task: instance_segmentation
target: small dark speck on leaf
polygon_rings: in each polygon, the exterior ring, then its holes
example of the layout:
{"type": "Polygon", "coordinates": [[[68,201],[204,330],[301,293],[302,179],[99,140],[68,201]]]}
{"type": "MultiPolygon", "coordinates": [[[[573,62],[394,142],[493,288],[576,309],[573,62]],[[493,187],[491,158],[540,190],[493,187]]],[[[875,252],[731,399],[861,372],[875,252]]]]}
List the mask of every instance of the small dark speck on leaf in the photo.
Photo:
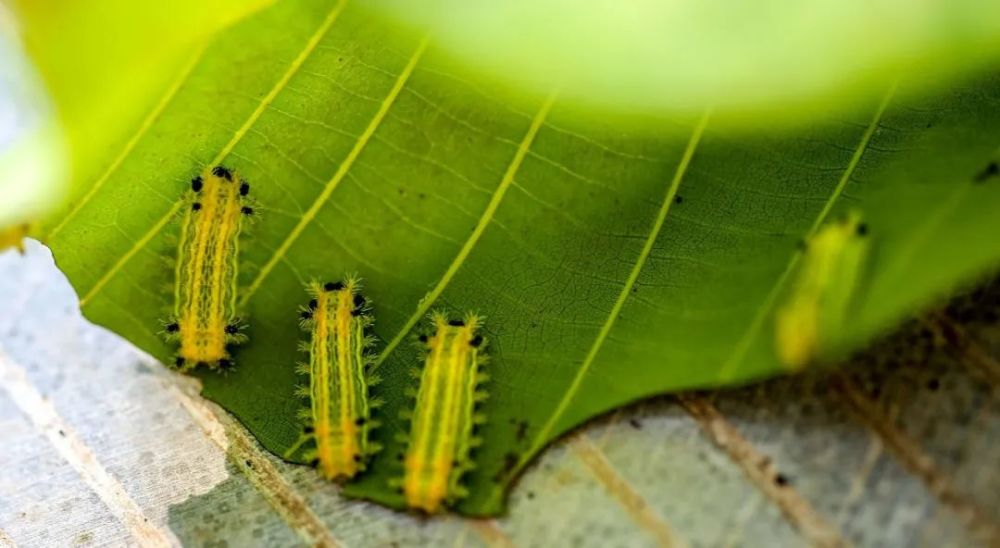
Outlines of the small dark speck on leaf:
{"type": "Polygon", "coordinates": [[[493,478],[495,482],[500,483],[517,465],[519,459],[517,453],[509,452],[504,455],[504,462],[502,467],[493,478]]]}
{"type": "Polygon", "coordinates": [[[642,424],[639,420],[635,418],[631,418],[628,422],[633,428],[638,430],[642,428],[642,424]]]}
{"type": "Polygon", "coordinates": [[[993,161],[988,164],[974,177],[973,181],[977,183],[982,183],[991,178],[1000,175],[1000,163],[993,161]]]}
{"type": "Polygon", "coordinates": [[[516,440],[520,442],[526,439],[528,429],[529,425],[528,421],[521,420],[517,422],[516,440]]]}

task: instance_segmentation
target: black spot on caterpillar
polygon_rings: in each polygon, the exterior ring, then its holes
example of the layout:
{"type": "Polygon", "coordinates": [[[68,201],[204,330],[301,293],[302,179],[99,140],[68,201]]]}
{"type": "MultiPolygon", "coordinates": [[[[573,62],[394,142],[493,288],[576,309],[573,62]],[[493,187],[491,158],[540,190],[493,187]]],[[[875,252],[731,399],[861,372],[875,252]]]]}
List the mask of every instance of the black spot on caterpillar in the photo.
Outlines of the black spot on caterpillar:
{"type": "Polygon", "coordinates": [[[232,182],[233,178],[231,170],[225,167],[220,165],[213,168],[212,173],[215,177],[222,178],[229,182],[232,182]]]}

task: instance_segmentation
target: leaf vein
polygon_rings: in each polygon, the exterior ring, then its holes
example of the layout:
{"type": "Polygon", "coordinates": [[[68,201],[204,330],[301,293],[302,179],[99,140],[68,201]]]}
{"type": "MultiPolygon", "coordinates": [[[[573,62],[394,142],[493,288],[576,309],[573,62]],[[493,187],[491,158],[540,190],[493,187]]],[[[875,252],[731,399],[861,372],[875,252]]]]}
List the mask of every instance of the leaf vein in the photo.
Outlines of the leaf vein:
{"type": "Polygon", "coordinates": [[[135,134],[131,137],[119,154],[99,177],[84,196],[72,208],[49,232],[46,239],[52,239],[66,226],[99,191],[127,158],[166,108],[172,101],[178,91],[187,81],[190,75],[200,60],[207,46],[207,42],[200,46],[192,57],[182,69],[160,100],[141,123],[135,134]]]}
{"type": "MultiPolygon", "coordinates": [[[[227,144],[210,163],[211,166],[217,164],[228,155],[254,124],[309,56],[343,10],[347,0],[340,0],[331,10],[322,24],[310,38],[304,48],[293,61],[289,68],[277,82],[227,144]]],[[[158,234],[179,211],[184,203],[183,198],[174,203],[170,210],[121,257],[112,266],[91,288],[79,301],[82,309],[124,266],[158,234]]]]}
{"type": "Polygon", "coordinates": [[[467,258],[492,220],[497,210],[530,148],[538,132],[554,103],[557,94],[552,93],[536,114],[529,127],[503,177],[472,233],[441,278],[430,292],[419,303],[414,312],[381,353],[375,363],[376,368],[381,365],[440,296],[467,258]]]}
{"type": "Polygon", "coordinates": [[[373,136],[409,78],[427,47],[429,41],[426,36],[420,43],[376,113],[323,190],[272,256],[264,265],[241,299],[240,305],[244,306],[260,287],[263,282],[327,201],[339,184],[344,179],[351,167],[373,136]]]}
{"type": "MultiPolygon", "coordinates": [[[[607,338],[632,290],[644,266],[663,227],[677,192],[710,118],[710,111],[706,111],[694,129],[661,204],[659,211],[642,248],[625,283],[583,362],[577,371],[570,385],[553,412],[533,440],[529,448],[519,460],[518,469],[543,445],[581,386],[583,380],[607,338]]],[[[494,491],[493,498],[498,498],[503,491],[503,486],[497,486],[494,491]]]]}
{"type": "MultiPolygon", "coordinates": [[[[758,334],[781,292],[802,256],[800,249],[795,251],[790,260],[759,308],[743,336],[739,339],[733,352],[723,364],[717,376],[719,381],[726,382],[742,362],[753,340],[758,334]]],[[[840,179],[807,233],[806,240],[815,233],[826,219],[835,204],[842,195],[847,183],[851,178],[870,142],[896,90],[895,83],[888,88],[852,156],[851,160],[840,179]]]]}

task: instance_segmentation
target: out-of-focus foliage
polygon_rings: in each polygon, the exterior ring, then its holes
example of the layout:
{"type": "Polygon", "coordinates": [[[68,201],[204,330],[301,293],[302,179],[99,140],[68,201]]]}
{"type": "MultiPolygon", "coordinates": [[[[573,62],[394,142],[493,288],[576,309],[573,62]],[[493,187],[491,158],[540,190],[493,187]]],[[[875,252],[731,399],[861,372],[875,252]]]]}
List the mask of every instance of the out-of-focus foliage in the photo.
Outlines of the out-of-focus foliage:
{"type": "Polygon", "coordinates": [[[393,16],[429,31],[444,48],[467,64],[542,92],[559,85],[566,99],[620,109],[668,112],[695,112],[709,105],[751,123],[785,117],[802,109],[816,110],[882,86],[888,77],[911,72],[929,81],[982,65],[1000,52],[1000,3],[995,0],[637,0],[511,0],[495,2],[459,0],[374,0],[374,4],[393,16]]]}
{"type": "Polygon", "coordinates": [[[87,184],[115,158],[106,151],[120,149],[129,130],[140,124],[166,82],[204,41],[243,16],[271,2],[267,0],[172,0],[168,2],[138,2],[123,0],[70,1],[62,0],[12,0],[6,11],[0,6],[0,64],[3,68],[0,92],[14,91],[19,116],[37,114],[38,121],[22,128],[18,138],[0,150],[0,226],[32,220],[61,203],[59,191],[71,185],[87,184]],[[22,47],[35,65],[28,68],[22,60],[22,47]]]}
{"type": "Polygon", "coordinates": [[[0,4],[0,113],[0,250],[13,246],[18,248],[27,232],[25,226],[49,209],[57,200],[65,179],[65,151],[60,127],[51,114],[45,91],[14,35],[14,22],[0,4]]]}

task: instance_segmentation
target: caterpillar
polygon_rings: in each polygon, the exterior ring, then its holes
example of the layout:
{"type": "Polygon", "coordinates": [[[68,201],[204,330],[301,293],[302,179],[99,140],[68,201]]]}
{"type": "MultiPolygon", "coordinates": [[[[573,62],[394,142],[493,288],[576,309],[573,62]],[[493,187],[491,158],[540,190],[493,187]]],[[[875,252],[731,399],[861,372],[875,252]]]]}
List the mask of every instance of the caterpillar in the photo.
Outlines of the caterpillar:
{"type": "Polygon", "coordinates": [[[814,234],[805,244],[803,262],[799,268],[796,280],[784,305],[776,314],[775,340],[779,360],[791,369],[800,369],[828,349],[830,337],[836,335],[846,320],[862,271],[868,249],[867,225],[862,222],[860,214],[852,211],[839,221],[827,225],[814,234]]]}
{"type": "Polygon", "coordinates": [[[473,468],[470,451],[482,441],[473,435],[475,427],[485,421],[484,417],[475,412],[476,404],[487,396],[478,387],[486,378],[479,368],[486,362],[482,353],[485,341],[477,332],[483,319],[473,314],[467,314],[463,320],[449,320],[443,313],[433,313],[432,320],[435,331],[433,335],[419,337],[427,349],[411,420],[409,441],[404,459],[404,474],[401,487],[408,507],[434,513],[468,494],[459,483],[464,473],[473,468]]]}
{"type": "Polygon", "coordinates": [[[226,346],[244,341],[243,326],[237,315],[236,297],[239,266],[239,238],[247,217],[255,212],[248,202],[249,184],[226,167],[216,166],[191,179],[190,195],[181,225],[175,270],[173,319],[165,326],[166,335],[180,344],[175,364],[180,370],[189,370],[201,365],[224,369],[233,365],[226,346]]]}
{"type": "Polygon", "coordinates": [[[304,417],[308,422],[307,436],[315,441],[315,448],[306,453],[306,458],[318,466],[321,476],[329,480],[349,479],[365,469],[367,459],[380,449],[369,438],[370,431],[379,425],[372,420],[371,411],[380,402],[369,399],[369,387],[378,381],[368,370],[373,358],[368,352],[374,340],[365,331],[373,323],[364,297],[359,293],[360,285],[356,278],[350,277],[343,282],[311,283],[307,288],[312,298],[300,312],[300,323],[311,335],[301,349],[308,352],[309,361],[300,365],[299,372],[309,376],[309,385],[301,389],[300,395],[308,397],[311,403],[304,417]]]}

